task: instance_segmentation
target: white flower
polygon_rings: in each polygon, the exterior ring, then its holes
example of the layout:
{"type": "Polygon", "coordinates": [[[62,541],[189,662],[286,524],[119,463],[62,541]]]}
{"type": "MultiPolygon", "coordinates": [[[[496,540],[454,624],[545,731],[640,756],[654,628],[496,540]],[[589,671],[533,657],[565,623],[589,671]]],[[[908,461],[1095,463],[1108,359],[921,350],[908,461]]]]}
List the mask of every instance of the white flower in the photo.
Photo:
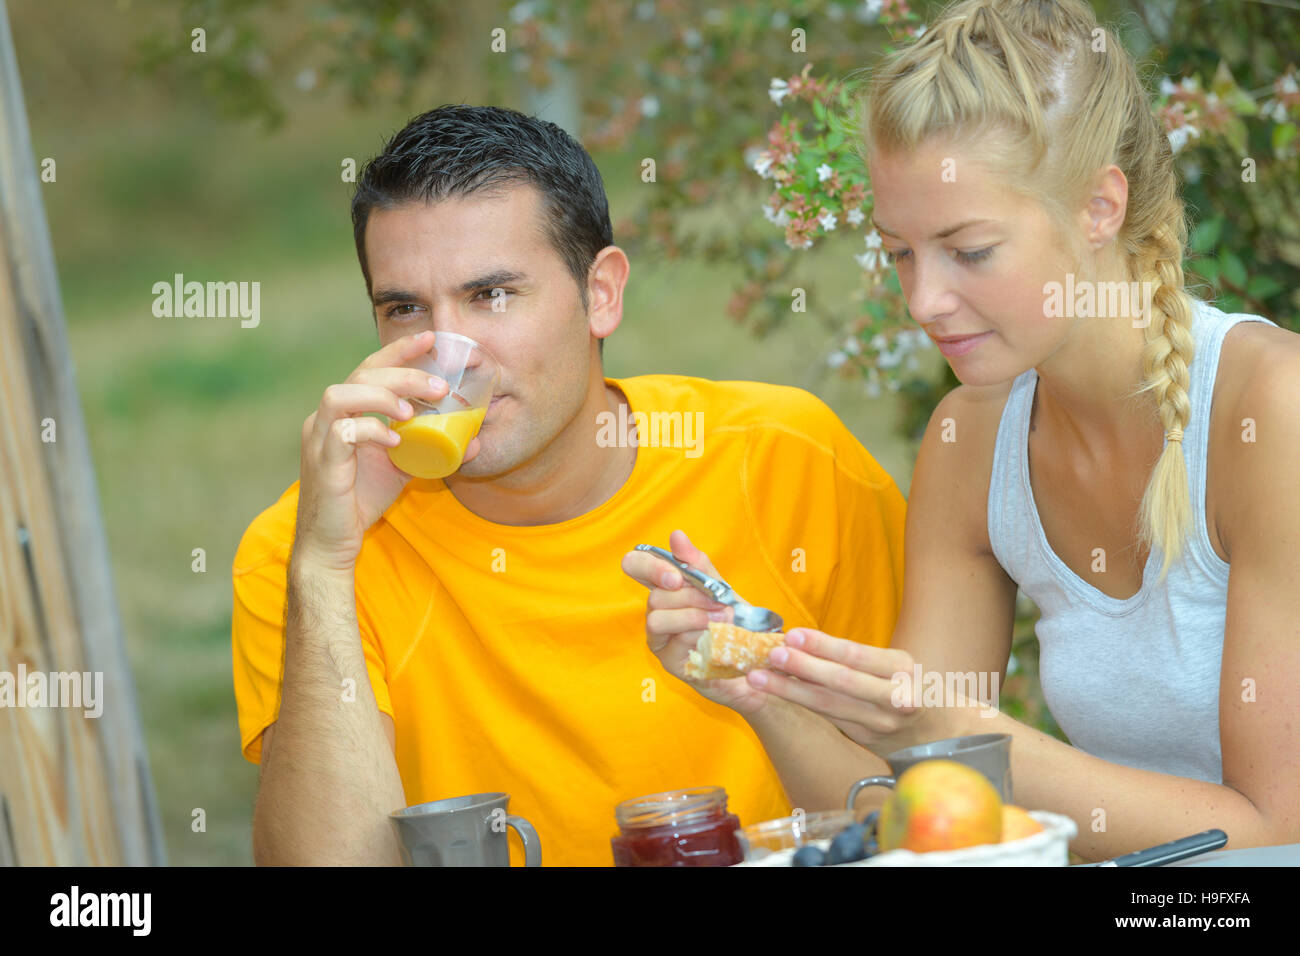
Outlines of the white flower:
{"type": "Polygon", "coordinates": [[[876,271],[885,267],[886,263],[886,256],[882,249],[882,243],[880,235],[874,229],[863,238],[869,252],[854,256],[863,269],[870,271],[876,271]]]}
{"type": "Polygon", "coordinates": [[[770,204],[764,203],[763,208],[764,216],[770,223],[783,228],[790,222],[790,216],[786,209],[782,208],[778,211],[773,209],[770,204]]]}
{"type": "Polygon", "coordinates": [[[535,4],[526,0],[526,2],[521,2],[512,7],[509,15],[512,21],[517,24],[522,23],[532,17],[535,4]]]}
{"type": "Polygon", "coordinates": [[[848,357],[843,351],[834,351],[827,357],[827,365],[831,368],[838,368],[845,364],[848,357]]]}
{"type": "Polygon", "coordinates": [[[846,219],[851,226],[858,226],[864,221],[865,216],[859,207],[849,210],[846,214],[846,219]]]}
{"type": "Polygon", "coordinates": [[[889,350],[885,350],[880,353],[877,359],[877,363],[880,368],[889,369],[897,367],[901,361],[901,356],[897,351],[889,350]]]}
{"type": "Polygon", "coordinates": [[[788,93],[788,85],[787,81],[776,78],[772,78],[769,90],[769,95],[776,105],[780,105],[781,101],[788,93]]]}
{"type": "Polygon", "coordinates": [[[693,49],[699,47],[702,41],[701,34],[693,28],[686,28],[683,32],[683,40],[686,46],[693,49]]]}
{"type": "Polygon", "coordinates": [[[659,110],[659,101],[655,96],[651,95],[642,98],[639,105],[642,115],[652,118],[658,114],[659,110]]]}
{"type": "Polygon", "coordinates": [[[1163,96],[1171,96],[1175,94],[1181,89],[1180,85],[1173,83],[1167,76],[1162,78],[1160,85],[1160,94],[1163,96]]]}
{"type": "Polygon", "coordinates": [[[826,231],[833,231],[837,224],[837,220],[833,213],[827,210],[818,217],[818,221],[826,231]]]}
{"type": "Polygon", "coordinates": [[[883,0],[865,0],[864,4],[857,14],[858,19],[870,23],[875,23],[882,11],[883,7],[883,0]]]}
{"type": "Polygon", "coordinates": [[[866,390],[870,398],[879,398],[881,394],[881,390],[878,382],[874,379],[868,381],[866,385],[866,390]]]}
{"type": "Polygon", "coordinates": [[[913,38],[918,39],[926,32],[927,26],[923,24],[913,31],[911,30],[908,31],[913,38]]]}
{"type": "Polygon", "coordinates": [[[1010,654],[1008,658],[1007,671],[1008,676],[1018,671],[1020,666],[1014,654],[1010,654]]]}
{"type": "Polygon", "coordinates": [[[830,179],[834,173],[834,169],[827,164],[824,163],[815,169],[819,178],[819,182],[824,182],[830,179]]]}
{"type": "Polygon", "coordinates": [[[1169,131],[1167,135],[1173,152],[1177,153],[1185,146],[1188,139],[1193,136],[1199,137],[1200,133],[1196,126],[1186,125],[1169,131]]]}
{"type": "Polygon", "coordinates": [[[762,151],[755,160],[753,166],[754,171],[762,178],[772,178],[771,171],[773,160],[771,153],[767,151],[762,151]]]}
{"type": "Polygon", "coordinates": [[[780,29],[786,26],[789,21],[789,15],[784,11],[778,10],[773,13],[771,21],[771,26],[776,29],[780,29]]]}
{"type": "Polygon", "coordinates": [[[850,354],[857,355],[861,353],[861,342],[855,335],[846,340],[843,350],[850,354]]]}
{"type": "Polygon", "coordinates": [[[877,352],[882,352],[886,349],[888,344],[887,340],[883,334],[877,333],[872,339],[870,343],[870,347],[877,352]]]}
{"type": "Polygon", "coordinates": [[[1300,86],[1297,82],[1297,78],[1295,74],[1289,73],[1282,78],[1281,85],[1281,91],[1285,94],[1294,94],[1300,91],[1300,86]]]}
{"type": "Polygon", "coordinates": [[[305,91],[309,91],[315,88],[317,81],[317,75],[315,70],[311,68],[304,68],[297,74],[295,82],[298,89],[305,91]]]}

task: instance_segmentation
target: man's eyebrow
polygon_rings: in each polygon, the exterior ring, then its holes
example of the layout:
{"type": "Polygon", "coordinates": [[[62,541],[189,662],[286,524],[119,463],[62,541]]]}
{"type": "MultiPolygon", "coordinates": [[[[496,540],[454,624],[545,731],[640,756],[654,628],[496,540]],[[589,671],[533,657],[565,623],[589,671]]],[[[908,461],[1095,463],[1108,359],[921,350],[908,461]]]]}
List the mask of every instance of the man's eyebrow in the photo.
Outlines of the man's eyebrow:
{"type": "MultiPolygon", "coordinates": [[[[457,286],[455,292],[462,294],[481,289],[489,289],[528,280],[528,275],[511,270],[501,269],[464,281],[457,286]]],[[[424,297],[420,293],[398,288],[375,289],[372,298],[374,305],[379,306],[393,302],[407,302],[418,301],[424,297]]]]}
{"type": "Polygon", "coordinates": [[[372,295],[373,305],[380,306],[392,302],[409,302],[417,300],[421,297],[417,293],[402,289],[376,289],[372,295]]]}
{"type": "MultiPolygon", "coordinates": [[[[974,219],[965,221],[942,230],[933,235],[931,239],[942,239],[971,226],[996,221],[987,219],[974,219]]],[[[874,228],[881,233],[892,237],[899,238],[898,234],[887,229],[877,222],[872,215],[871,221],[874,228]]]]}
{"type": "Polygon", "coordinates": [[[511,270],[500,269],[461,283],[455,290],[460,293],[465,293],[486,288],[490,289],[527,280],[528,277],[524,274],[511,270]]]}

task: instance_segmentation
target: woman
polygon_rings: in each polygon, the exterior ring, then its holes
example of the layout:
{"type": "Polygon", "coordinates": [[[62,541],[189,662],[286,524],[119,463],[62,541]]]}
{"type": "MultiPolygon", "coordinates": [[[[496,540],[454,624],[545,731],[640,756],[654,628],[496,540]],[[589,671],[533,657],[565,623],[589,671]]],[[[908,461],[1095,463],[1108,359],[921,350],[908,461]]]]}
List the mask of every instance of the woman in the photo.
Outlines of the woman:
{"type": "MultiPolygon", "coordinates": [[[[903,604],[890,649],[875,648],[807,629],[793,629],[767,670],[695,686],[750,719],[791,792],[821,780],[821,801],[867,765],[842,749],[853,745],[881,756],[917,743],[972,733],[1010,733],[1017,803],[1070,815],[1080,825],[1074,851],[1097,860],[1216,827],[1228,832],[1230,848],[1300,841],[1300,757],[1295,714],[1300,707],[1300,586],[1297,580],[1300,510],[1293,484],[1300,464],[1300,338],[1259,316],[1228,315],[1187,295],[1181,265],[1187,231],[1170,148],[1128,54],[1082,0],[968,0],[947,8],[917,41],[889,56],[867,89],[860,134],[874,192],[874,217],[915,319],[944,353],[962,385],[940,401],[926,430],[910,489],[903,604]],[[1072,747],[986,707],[909,696],[913,673],[1006,675],[1017,587],[1038,603],[1043,694],[1072,747]],[[1103,306],[1132,282],[1145,293],[1116,314],[1103,306]],[[1059,304],[1062,289],[1097,293],[1059,304]]],[[[652,649],[677,677],[712,605],[661,562],[630,554],[623,567],[652,589],[646,626],[652,649]]],[[[677,556],[711,572],[709,561],[678,531],[672,541],[677,556]]]]}

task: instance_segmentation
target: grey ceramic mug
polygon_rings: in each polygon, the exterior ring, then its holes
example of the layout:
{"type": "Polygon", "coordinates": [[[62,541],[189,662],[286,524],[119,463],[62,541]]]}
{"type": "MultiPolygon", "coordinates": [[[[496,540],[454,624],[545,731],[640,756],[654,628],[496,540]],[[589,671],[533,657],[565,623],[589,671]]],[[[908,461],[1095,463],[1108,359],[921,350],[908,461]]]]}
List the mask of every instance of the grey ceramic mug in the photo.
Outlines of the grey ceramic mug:
{"type": "Polygon", "coordinates": [[[390,813],[389,818],[398,839],[403,863],[409,866],[473,866],[510,866],[507,827],[513,827],[522,839],[525,851],[525,866],[541,866],[541,848],[537,832],[525,818],[507,814],[509,795],[504,793],[482,793],[413,805],[390,813]]]}
{"type": "Polygon", "coordinates": [[[947,759],[970,766],[984,774],[998,791],[1004,804],[1013,804],[1013,797],[1010,758],[1011,736],[1007,734],[981,734],[941,740],[899,750],[885,758],[893,773],[889,776],[879,776],[864,778],[855,782],[849,790],[847,808],[852,810],[860,792],[867,787],[877,785],[894,788],[898,776],[914,765],[928,759],[947,759]]]}

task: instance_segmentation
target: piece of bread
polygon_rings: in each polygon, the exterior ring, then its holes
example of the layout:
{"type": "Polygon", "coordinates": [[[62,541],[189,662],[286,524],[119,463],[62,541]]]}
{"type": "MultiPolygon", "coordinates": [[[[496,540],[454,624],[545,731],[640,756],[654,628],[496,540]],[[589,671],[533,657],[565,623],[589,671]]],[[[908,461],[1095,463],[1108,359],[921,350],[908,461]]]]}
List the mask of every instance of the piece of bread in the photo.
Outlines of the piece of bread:
{"type": "Polygon", "coordinates": [[[786,635],[775,632],[753,632],[725,622],[710,622],[706,631],[702,632],[695,649],[690,652],[684,670],[687,678],[697,680],[738,678],[750,670],[767,667],[770,650],[783,644],[786,635]]]}

